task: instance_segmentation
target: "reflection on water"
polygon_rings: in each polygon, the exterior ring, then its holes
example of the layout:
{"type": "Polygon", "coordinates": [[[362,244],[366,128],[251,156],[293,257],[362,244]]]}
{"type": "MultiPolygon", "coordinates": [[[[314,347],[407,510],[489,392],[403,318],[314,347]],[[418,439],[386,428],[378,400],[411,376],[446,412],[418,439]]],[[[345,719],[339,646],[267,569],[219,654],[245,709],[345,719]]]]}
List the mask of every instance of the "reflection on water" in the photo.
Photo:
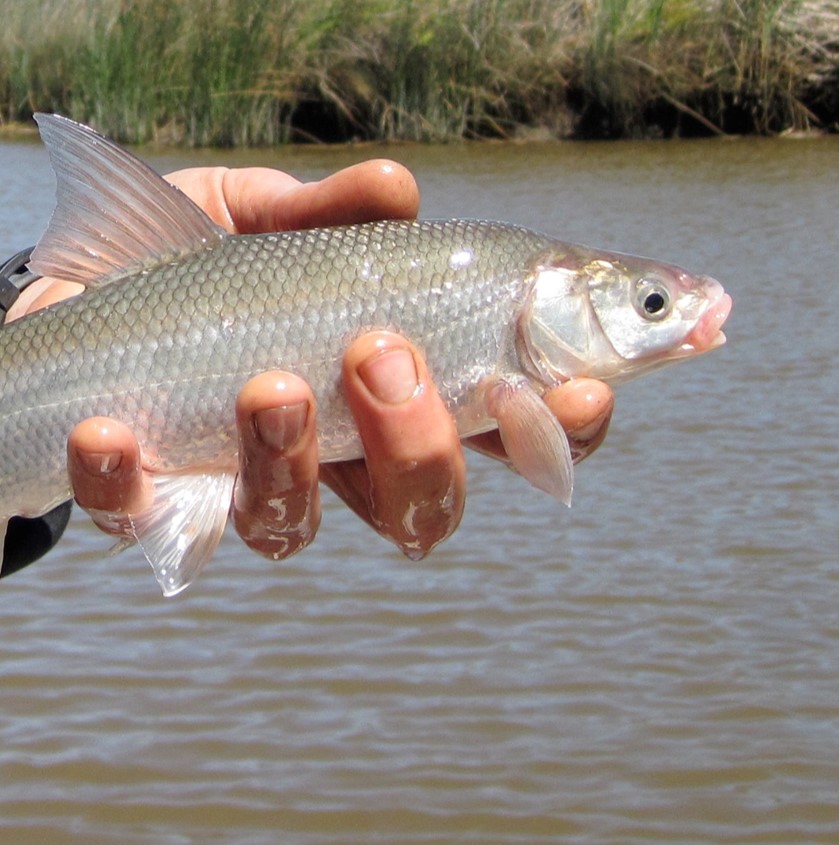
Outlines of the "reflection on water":
{"type": "MultiPolygon", "coordinates": [[[[108,542],[77,517],[58,551],[0,585],[0,832],[13,842],[259,843],[596,842],[835,842],[839,836],[839,574],[835,512],[839,464],[833,319],[839,311],[835,140],[518,146],[463,146],[261,152],[240,157],[312,177],[372,154],[387,154],[409,163],[421,181],[426,216],[467,215],[515,220],[564,237],[665,258],[720,278],[736,299],[727,348],[619,390],[617,418],[605,447],[579,470],[575,506],[568,512],[485,460],[471,461],[471,495],[463,529],[431,559],[418,564],[399,558],[333,502],[315,546],[282,566],[257,559],[230,536],[203,579],[182,598],[164,602],[139,556],[104,557],[108,542]]],[[[0,145],[0,249],[4,255],[37,238],[53,203],[45,154],[33,144],[0,145]]],[[[230,164],[230,153],[149,156],[162,169],[199,161],[230,164]]]]}

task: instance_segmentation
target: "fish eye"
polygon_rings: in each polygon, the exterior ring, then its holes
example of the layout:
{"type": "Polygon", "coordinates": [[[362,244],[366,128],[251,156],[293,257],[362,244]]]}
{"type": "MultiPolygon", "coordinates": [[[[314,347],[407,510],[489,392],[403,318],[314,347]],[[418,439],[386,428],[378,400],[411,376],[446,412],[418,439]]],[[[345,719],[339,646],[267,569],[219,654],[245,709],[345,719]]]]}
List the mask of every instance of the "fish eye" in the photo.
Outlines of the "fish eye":
{"type": "Polygon", "coordinates": [[[635,302],[636,309],[641,316],[650,320],[661,320],[669,314],[671,302],[669,290],[662,283],[643,281],[637,286],[635,302]]]}

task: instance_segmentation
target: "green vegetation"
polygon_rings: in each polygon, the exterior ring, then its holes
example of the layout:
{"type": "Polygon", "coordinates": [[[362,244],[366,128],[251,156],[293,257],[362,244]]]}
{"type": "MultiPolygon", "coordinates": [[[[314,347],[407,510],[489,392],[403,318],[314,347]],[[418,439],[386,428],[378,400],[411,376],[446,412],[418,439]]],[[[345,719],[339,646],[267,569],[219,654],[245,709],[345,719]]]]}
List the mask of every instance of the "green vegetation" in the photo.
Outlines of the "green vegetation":
{"type": "Polygon", "coordinates": [[[466,137],[512,137],[529,130],[552,136],[622,137],[839,128],[839,0],[181,0],[0,0],[0,123],[28,120],[34,110],[56,111],[94,125],[123,142],[159,141],[195,145],[257,145],[286,141],[368,139],[442,140],[466,137]]]}

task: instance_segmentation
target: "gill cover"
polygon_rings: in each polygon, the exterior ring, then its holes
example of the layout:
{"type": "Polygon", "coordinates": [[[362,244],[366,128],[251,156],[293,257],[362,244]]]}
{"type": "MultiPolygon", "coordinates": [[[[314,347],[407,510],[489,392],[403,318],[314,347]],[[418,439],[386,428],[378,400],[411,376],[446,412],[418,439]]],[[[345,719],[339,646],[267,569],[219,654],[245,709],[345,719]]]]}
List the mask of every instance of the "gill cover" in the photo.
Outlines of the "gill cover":
{"type": "Polygon", "coordinates": [[[519,337],[523,362],[536,370],[543,381],[553,383],[577,376],[589,374],[591,363],[613,355],[604,339],[590,303],[587,281],[575,268],[558,266],[555,258],[551,263],[538,266],[519,325],[519,337]]]}

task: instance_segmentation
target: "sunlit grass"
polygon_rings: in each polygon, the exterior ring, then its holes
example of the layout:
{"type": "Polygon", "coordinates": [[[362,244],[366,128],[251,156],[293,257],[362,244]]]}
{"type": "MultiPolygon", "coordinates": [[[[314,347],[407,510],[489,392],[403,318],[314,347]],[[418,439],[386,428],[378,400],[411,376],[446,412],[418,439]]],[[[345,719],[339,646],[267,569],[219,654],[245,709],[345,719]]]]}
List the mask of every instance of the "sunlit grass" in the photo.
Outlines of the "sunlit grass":
{"type": "Polygon", "coordinates": [[[247,0],[41,0],[0,0],[0,122],[27,120],[35,109],[54,110],[93,124],[122,141],[158,140],[195,145],[256,145],[292,140],[400,139],[423,140],[516,135],[525,127],[549,134],[618,137],[705,132],[773,132],[817,126],[836,127],[839,56],[839,0],[247,0]]]}

